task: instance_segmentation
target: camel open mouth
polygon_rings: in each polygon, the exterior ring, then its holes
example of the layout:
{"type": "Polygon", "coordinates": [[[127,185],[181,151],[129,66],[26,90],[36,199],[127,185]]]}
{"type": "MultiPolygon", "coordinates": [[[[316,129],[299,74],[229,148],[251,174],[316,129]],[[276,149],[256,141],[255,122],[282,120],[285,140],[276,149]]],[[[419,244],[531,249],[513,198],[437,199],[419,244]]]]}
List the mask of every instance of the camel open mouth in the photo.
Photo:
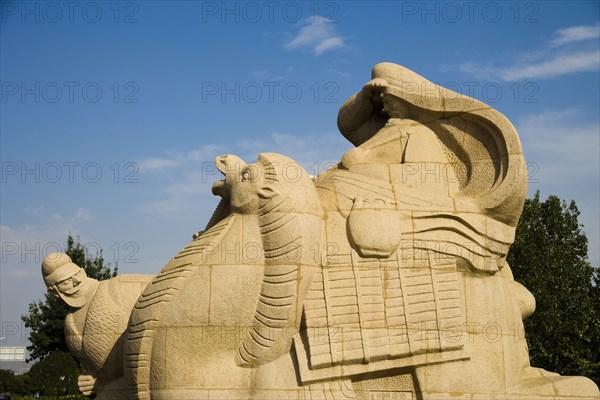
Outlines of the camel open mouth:
{"type": "Polygon", "coordinates": [[[214,182],[214,183],[212,187],[212,193],[219,196],[224,197],[222,198],[228,197],[228,191],[225,183],[225,179],[214,182]]]}
{"type": "MultiPolygon", "coordinates": [[[[229,198],[229,193],[226,185],[226,181],[227,180],[224,179],[214,182],[212,189],[212,193],[219,196],[223,198],[229,198]]],[[[217,169],[226,177],[226,166],[225,162],[226,160],[226,156],[220,156],[215,158],[214,163],[217,169]]]]}
{"type": "MultiPolygon", "coordinates": [[[[226,183],[226,179],[215,181],[212,187],[212,193],[221,197],[222,198],[207,225],[205,231],[209,230],[215,225],[229,216],[231,212],[230,201],[230,194],[228,185],[226,183]]],[[[215,158],[214,163],[217,169],[225,176],[227,176],[227,164],[232,162],[232,160],[236,161],[241,159],[230,156],[224,155],[215,158]]]]}

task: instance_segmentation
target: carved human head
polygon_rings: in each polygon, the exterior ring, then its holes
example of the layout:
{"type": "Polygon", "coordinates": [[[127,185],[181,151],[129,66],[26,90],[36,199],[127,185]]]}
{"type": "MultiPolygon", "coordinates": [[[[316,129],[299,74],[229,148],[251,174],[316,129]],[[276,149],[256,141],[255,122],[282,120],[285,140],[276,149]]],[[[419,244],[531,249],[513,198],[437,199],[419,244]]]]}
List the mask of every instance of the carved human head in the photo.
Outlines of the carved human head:
{"type": "Polygon", "coordinates": [[[42,263],[42,274],[46,285],[49,291],[60,298],[72,308],[79,308],[88,303],[91,299],[95,291],[98,282],[94,279],[87,277],[84,269],[75,264],[67,254],[63,253],[51,253],[45,257],[42,263]]]}

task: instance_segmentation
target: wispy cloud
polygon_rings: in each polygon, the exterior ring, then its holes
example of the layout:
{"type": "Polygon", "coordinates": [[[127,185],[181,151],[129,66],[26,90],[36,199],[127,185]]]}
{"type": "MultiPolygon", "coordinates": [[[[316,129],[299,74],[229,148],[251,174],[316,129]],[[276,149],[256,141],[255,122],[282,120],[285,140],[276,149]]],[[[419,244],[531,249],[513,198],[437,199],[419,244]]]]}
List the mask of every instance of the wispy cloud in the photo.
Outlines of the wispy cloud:
{"type": "Polygon", "coordinates": [[[516,81],[520,79],[533,78],[550,78],[566,74],[579,72],[596,71],[600,68],[600,51],[593,51],[589,52],[583,51],[582,52],[561,54],[556,56],[550,60],[498,70],[500,76],[503,80],[510,81],[516,81]]]}
{"type": "MultiPolygon", "coordinates": [[[[90,209],[82,208],[71,211],[67,215],[42,206],[23,210],[26,216],[33,217],[29,223],[5,223],[0,226],[0,233],[2,252],[0,263],[0,290],[4,296],[0,304],[0,313],[3,322],[8,321],[20,322],[19,316],[27,312],[27,304],[37,298],[41,298],[46,291],[46,287],[43,282],[40,267],[42,261],[45,256],[53,252],[63,252],[67,249],[66,238],[67,231],[76,237],[81,234],[80,227],[86,226],[86,222],[94,218],[90,209]]],[[[91,256],[95,255],[99,248],[97,243],[90,241],[88,236],[82,243],[91,256]]],[[[90,231],[88,226],[85,231],[90,231]]]]}
{"type": "Polygon", "coordinates": [[[306,25],[301,28],[296,36],[290,41],[283,46],[289,49],[311,49],[316,57],[326,52],[346,47],[343,39],[336,30],[334,21],[322,17],[312,18],[312,17],[305,20],[306,25]]]}
{"type": "Polygon", "coordinates": [[[78,222],[85,222],[90,221],[94,219],[94,217],[92,213],[89,209],[83,208],[79,208],[76,212],[74,216],[74,220],[78,222]]]}
{"type": "Polygon", "coordinates": [[[353,76],[353,74],[348,72],[338,70],[334,69],[326,69],[323,71],[330,73],[336,74],[344,78],[349,78],[353,76]]]}
{"type": "Polygon", "coordinates": [[[179,175],[179,179],[175,182],[162,187],[158,198],[153,199],[140,204],[138,210],[145,214],[166,218],[171,220],[180,218],[183,219],[190,215],[196,215],[198,207],[202,202],[212,198],[211,187],[213,182],[222,178],[220,173],[213,168],[209,169],[200,169],[196,171],[185,172],[179,175]]]}
{"type": "MultiPolygon", "coordinates": [[[[337,163],[345,150],[351,147],[350,143],[345,141],[343,137],[336,133],[298,135],[276,132],[261,140],[242,140],[232,145],[228,152],[236,154],[248,163],[253,163],[261,152],[273,152],[285,155],[293,159],[303,166],[310,175],[317,175],[337,163]]],[[[177,169],[182,172],[174,175],[176,179],[162,187],[158,196],[139,205],[138,210],[146,215],[150,215],[171,220],[188,219],[190,215],[198,215],[198,210],[203,206],[207,208],[215,206],[218,200],[211,192],[211,187],[215,181],[222,179],[222,174],[216,170],[212,164],[206,164],[199,168],[182,169],[183,164],[178,164],[177,169]]],[[[204,217],[210,217],[209,211],[204,217]]],[[[213,151],[210,160],[215,156],[213,151]]]]}
{"type": "Polygon", "coordinates": [[[140,171],[159,171],[184,165],[188,163],[210,161],[214,156],[220,152],[221,146],[213,144],[209,144],[193,150],[184,153],[178,152],[170,152],[167,157],[151,157],[137,161],[140,171]]]}
{"type": "Polygon", "coordinates": [[[212,200],[211,186],[214,181],[221,179],[221,175],[214,166],[213,161],[214,157],[225,152],[221,145],[213,144],[208,144],[186,152],[176,151],[169,151],[166,157],[151,157],[138,161],[141,172],[160,172],[169,170],[169,179],[163,182],[156,197],[148,198],[137,206],[137,210],[142,213],[153,217],[185,220],[190,214],[195,214],[200,203],[212,200]]]}
{"type": "Polygon", "coordinates": [[[300,135],[296,135],[278,132],[273,132],[263,141],[241,141],[239,144],[239,151],[241,156],[248,162],[253,162],[257,157],[259,153],[267,151],[283,154],[291,158],[300,164],[311,174],[316,175],[339,160],[345,150],[351,147],[350,143],[346,141],[340,134],[335,133],[300,135]]]}
{"type": "Polygon", "coordinates": [[[567,200],[575,199],[581,214],[579,220],[583,225],[589,241],[589,258],[597,266],[600,262],[600,218],[599,214],[600,206],[598,187],[600,176],[600,168],[598,156],[600,152],[600,123],[587,115],[582,108],[573,107],[562,110],[549,109],[539,113],[527,115],[520,119],[516,125],[520,135],[526,159],[528,163],[529,187],[530,195],[539,189],[544,196],[554,194],[567,200]]]}
{"type": "MultiPolygon", "coordinates": [[[[281,81],[286,78],[286,75],[280,74],[275,74],[268,70],[264,70],[260,69],[262,70],[256,70],[251,72],[250,74],[253,78],[258,80],[265,81],[276,82],[281,81]]],[[[288,69],[285,70],[288,71],[288,69]]]]}
{"type": "Polygon", "coordinates": [[[527,159],[534,161],[538,159],[548,163],[548,168],[554,166],[557,170],[552,175],[554,179],[564,178],[568,182],[576,177],[569,175],[586,171],[597,174],[599,172],[590,169],[591,166],[598,163],[598,155],[600,151],[600,138],[598,134],[600,127],[599,122],[587,123],[581,122],[584,117],[582,109],[575,107],[571,107],[563,110],[546,110],[540,113],[528,115],[519,120],[518,129],[525,148],[527,159]]]}
{"type": "Polygon", "coordinates": [[[546,79],[574,73],[596,71],[600,69],[600,52],[598,48],[598,41],[591,41],[600,37],[600,24],[585,26],[577,26],[558,30],[554,33],[556,37],[541,48],[529,50],[526,54],[517,55],[514,59],[510,60],[510,66],[501,66],[468,62],[459,66],[459,70],[473,75],[490,79],[500,79],[504,81],[516,81],[522,79],[546,79]]]}
{"type": "Polygon", "coordinates": [[[136,163],[142,171],[156,170],[160,170],[172,167],[178,165],[179,160],[170,159],[166,158],[148,158],[146,159],[140,160],[136,163]]]}
{"type": "Polygon", "coordinates": [[[3,254],[1,262],[3,271],[18,278],[39,274],[39,264],[44,256],[52,252],[66,250],[65,238],[66,232],[70,232],[75,236],[79,235],[78,225],[94,219],[92,212],[85,208],[79,208],[71,215],[63,215],[55,211],[49,210],[43,207],[34,209],[25,209],[27,213],[36,217],[34,224],[24,224],[16,226],[0,225],[0,235],[2,239],[3,254]]]}
{"type": "Polygon", "coordinates": [[[562,29],[557,30],[557,37],[550,42],[552,46],[561,46],[572,43],[577,42],[598,38],[600,37],[600,22],[595,25],[578,26],[562,29]]]}

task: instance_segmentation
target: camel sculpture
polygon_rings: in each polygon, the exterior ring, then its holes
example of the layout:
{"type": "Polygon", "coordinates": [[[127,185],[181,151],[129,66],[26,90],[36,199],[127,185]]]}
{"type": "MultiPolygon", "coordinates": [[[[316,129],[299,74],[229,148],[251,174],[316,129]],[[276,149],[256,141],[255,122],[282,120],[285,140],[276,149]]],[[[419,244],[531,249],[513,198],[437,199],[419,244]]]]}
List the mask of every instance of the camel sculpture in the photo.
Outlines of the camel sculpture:
{"type": "Polygon", "coordinates": [[[342,106],[337,120],[341,132],[355,147],[343,155],[338,165],[313,178],[298,163],[280,154],[264,153],[251,165],[232,155],[217,157],[214,163],[226,178],[213,184],[213,194],[223,197],[207,226],[149,282],[133,306],[120,348],[124,375],[118,380],[124,398],[139,400],[221,399],[499,399],[511,400],[600,399],[597,386],[587,378],[562,376],[530,366],[522,321],[534,312],[535,300],[529,291],[514,280],[506,259],[525,200],[527,181],[524,158],[516,130],[502,114],[479,101],[448,90],[399,65],[384,63],[374,66],[371,80],[342,106]]]}

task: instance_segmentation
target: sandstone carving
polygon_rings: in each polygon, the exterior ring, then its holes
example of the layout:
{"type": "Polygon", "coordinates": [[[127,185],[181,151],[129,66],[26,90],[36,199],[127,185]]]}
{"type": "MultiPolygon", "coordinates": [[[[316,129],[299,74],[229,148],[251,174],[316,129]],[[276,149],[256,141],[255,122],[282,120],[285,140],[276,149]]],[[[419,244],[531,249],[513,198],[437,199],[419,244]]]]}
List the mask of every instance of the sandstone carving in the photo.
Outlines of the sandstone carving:
{"type": "MultiPolygon", "coordinates": [[[[504,116],[487,105],[434,84],[400,65],[385,63],[374,66],[371,80],[341,107],[338,117],[339,130],[355,147],[342,156],[338,165],[313,178],[297,163],[281,154],[263,153],[251,165],[232,155],[217,157],[214,163],[226,178],[213,184],[213,193],[222,198],[207,226],[153,278],[132,306],[123,346],[124,398],[139,400],[219,399],[500,399],[509,400],[600,399],[597,386],[587,378],[562,376],[530,366],[522,321],[534,312],[536,302],[530,292],[514,280],[505,259],[515,235],[527,188],[527,173],[517,132],[504,116]]],[[[90,306],[88,319],[97,311],[90,306]]]]}
{"type": "Polygon", "coordinates": [[[92,395],[101,400],[125,399],[124,393],[123,360],[122,356],[124,335],[132,308],[140,294],[151,279],[153,275],[124,275],[100,282],[86,276],[85,270],[74,264],[68,255],[63,253],[52,253],[45,257],[42,264],[42,273],[48,290],[61,298],[71,309],[65,320],[65,337],[70,351],[80,361],[87,371],[86,375],[81,375],[78,380],[79,388],[84,395],[92,395]]]}

